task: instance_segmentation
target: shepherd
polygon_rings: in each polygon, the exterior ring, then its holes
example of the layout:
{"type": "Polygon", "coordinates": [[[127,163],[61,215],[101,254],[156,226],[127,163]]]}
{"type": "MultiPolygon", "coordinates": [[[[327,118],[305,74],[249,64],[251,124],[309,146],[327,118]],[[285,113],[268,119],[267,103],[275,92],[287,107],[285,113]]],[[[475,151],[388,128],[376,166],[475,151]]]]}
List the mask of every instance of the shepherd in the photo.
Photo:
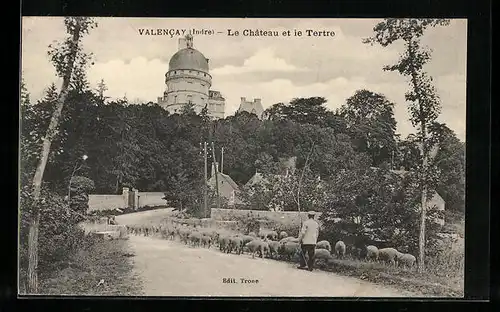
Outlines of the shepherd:
{"type": "Polygon", "coordinates": [[[318,222],[314,218],[316,213],[313,211],[308,211],[308,219],[303,224],[301,231],[299,235],[299,241],[301,249],[300,265],[297,269],[307,269],[312,272],[314,263],[315,248],[317,240],[319,233],[319,226],[318,222]],[[305,255],[308,254],[307,268],[306,265],[306,260],[305,255]]]}

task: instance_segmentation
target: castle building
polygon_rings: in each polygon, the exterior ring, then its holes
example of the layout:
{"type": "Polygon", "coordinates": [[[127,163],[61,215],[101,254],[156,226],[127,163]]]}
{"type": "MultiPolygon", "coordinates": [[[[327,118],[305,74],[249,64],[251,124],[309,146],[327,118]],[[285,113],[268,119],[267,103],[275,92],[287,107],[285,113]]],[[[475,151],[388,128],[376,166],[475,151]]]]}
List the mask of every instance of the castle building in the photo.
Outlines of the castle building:
{"type": "Polygon", "coordinates": [[[180,38],[179,41],[178,51],[170,58],[168,71],[165,75],[165,80],[166,88],[162,97],[158,97],[158,104],[172,114],[180,113],[182,108],[186,104],[193,104],[194,110],[198,113],[205,107],[207,107],[209,115],[214,118],[224,118],[225,106],[225,100],[219,91],[210,90],[212,83],[212,78],[209,72],[209,60],[200,52],[193,48],[193,37],[189,34],[184,38],[180,38]]]}
{"type": "Polygon", "coordinates": [[[264,118],[263,117],[264,110],[260,99],[257,98],[252,101],[247,101],[245,97],[241,97],[241,100],[240,105],[237,111],[238,112],[246,111],[246,112],[254,114],[260,119],[264,118]]]}

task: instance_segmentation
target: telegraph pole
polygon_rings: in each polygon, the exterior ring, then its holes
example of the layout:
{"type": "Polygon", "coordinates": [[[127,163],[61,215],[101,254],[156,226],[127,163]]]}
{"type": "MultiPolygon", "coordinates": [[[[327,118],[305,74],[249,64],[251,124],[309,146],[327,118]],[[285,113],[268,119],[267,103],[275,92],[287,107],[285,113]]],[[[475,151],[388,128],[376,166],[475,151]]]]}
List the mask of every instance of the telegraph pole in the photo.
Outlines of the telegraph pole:
{"type": "Polygon", "coordinates": [[[206,217],[210,217],[211,215],[210,210],[208,209],[207,186],[208,176],[207,169],[208,171],[207,150],[207,142],[204,142],[204,184],[203,188],[204,198],[204,216],[206,217]]]}
{"type": "Polygon", "coordinates": [[[214,169],[215,174],[216,186],[217,204],[217,208],[220,209],[220,201],[219,188],[218,173],[218,169],[216,165],[216,161],[214,144],[212,140],[211,146],[212,148],[212,153],[214,166],[215,170],[214,169]]]}
{"type": "Polygon", "coordinates": [[[223,173],[224,155],[224,147],[222,147],[221,150],[221,161],[220,172],[223,173]]]}

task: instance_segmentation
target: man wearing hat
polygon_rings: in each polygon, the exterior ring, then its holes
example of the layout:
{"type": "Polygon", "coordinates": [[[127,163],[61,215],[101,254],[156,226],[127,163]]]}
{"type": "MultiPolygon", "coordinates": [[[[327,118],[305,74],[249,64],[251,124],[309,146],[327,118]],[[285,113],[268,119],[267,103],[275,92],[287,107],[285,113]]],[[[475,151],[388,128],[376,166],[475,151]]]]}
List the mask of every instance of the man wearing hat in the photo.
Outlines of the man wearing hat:
{"type": "Polygon", "coordinates": [[[299,235],[299,240],[301,247],[301,251],[300,264],[299,269],[306,269],[306,262],[305,255],[308,255],[307,267],[309,271],[313,271],[315,248],[316,244],[319,233],[319,225],[314,219],[315,215],[315,211],[308,211],[308,219],[303,224],[301,231],[299,235]]]}

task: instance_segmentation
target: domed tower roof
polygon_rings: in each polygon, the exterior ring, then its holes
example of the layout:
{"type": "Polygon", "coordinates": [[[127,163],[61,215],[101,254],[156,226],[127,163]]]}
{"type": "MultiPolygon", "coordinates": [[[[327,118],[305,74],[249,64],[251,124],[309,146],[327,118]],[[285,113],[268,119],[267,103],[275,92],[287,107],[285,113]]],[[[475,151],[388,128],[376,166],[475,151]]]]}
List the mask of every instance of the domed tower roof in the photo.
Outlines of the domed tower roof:
{"type": "Polygon", "coordinates": [[[169,70],[187,69],[191,69],[203,71],[208,73],[209,69],[208,63],[208,59],[200,52],[192,47],[192,36],[188,35],[185,39],[187,47],[181,49],[174,54],[171,58],[169,62],[169,70]]]}

